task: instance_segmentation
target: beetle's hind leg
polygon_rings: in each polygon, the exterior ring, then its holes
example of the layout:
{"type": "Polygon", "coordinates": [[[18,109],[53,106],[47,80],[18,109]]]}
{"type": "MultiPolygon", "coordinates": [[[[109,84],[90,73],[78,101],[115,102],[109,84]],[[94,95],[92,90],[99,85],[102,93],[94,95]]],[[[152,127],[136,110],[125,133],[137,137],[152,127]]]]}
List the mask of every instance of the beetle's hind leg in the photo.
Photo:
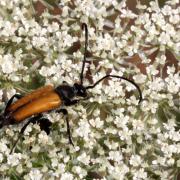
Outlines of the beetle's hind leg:
{"type": "Polygon", "coordinates": [[[65,117],[67,128],[67,133],[69,141],[70,144],[74,146],[72,139],[70,127],[69,122],[68,115],[68,111],[65,109],[60,109],[55,111],[58,113],[62,113],[65,117]]]}
{"type": "Polygon", "coordinates": [[[23,134],[25,130],[30,123],[34,123],[32,124],[38,123],[40,127],[41,130],[44,130],[48,135],[50,132],[50,126],[53,124],[46,118],[42,118],[42,115],[41,114],[39,115],[29,119],[27,123],[22,127],[20,131],[17,139],[14,143],[10,152],[10,154],[11,154],[17,144],[17,143],[23,134]]]}
{"type": "Polygon", "coordinates": [[[30,118],[32,119],[29,119],[27,123],[21,128],[21,131],[20,131],[17,139],[14,143],[11,149],[10,154],[12,153],[14,149],[17,144],[17,143],[23,134],[28,125],[32,122],[34,118],[30,118]]]}

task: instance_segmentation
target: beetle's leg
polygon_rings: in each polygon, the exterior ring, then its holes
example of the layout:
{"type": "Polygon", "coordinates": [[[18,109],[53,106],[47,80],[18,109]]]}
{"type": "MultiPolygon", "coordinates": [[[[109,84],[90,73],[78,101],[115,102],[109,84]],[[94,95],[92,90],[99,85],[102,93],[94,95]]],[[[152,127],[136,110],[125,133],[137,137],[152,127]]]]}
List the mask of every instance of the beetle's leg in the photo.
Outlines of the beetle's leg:
{"type": "Polygon", "coordinates": [[[13,95],[7,103],[6,105],[5,112],[6,114],[7,109],[12,103],[14,98],[15,98],[19,99],[23,96],[19,94],[14,94],[16,95],[13,95]]]}
{"type": "Polygon", "coordinates": [[[62,113],[65,117],[67,128],[67,133],[69,141],[70,144],[74,146],[72,139],[70,127],[69,122],[68,115],[68,111],[65,109],[62,109],[58,110],[55,112],[62,113]]]}
{"type": "Polygon", "coordinates": [[[65,103],[63,103],[67,106],[69,106],[77,104],[78,102],[84,100],[86,100],[90,97],[85,97],[87,98],[76,99],[72,100],[68,99],[65,99],[65,103]]]}
{"type": "Polygon", "coordinates": [[[21,132],[20,130],[17,140],[15,141],[11,150],[10,153],[11,154],[15,147],[20,138],[23,134],[28,125],[32,122],[33,118],[32,118],[21,128],[21,132]]]}
{"type": "Polygon", "coordinates": [[[36,119],[32,121],[32,123],[36,123],[39,124],[41,130],[44,130],[47,134],[48,136],[50,132],[50,126],[52,125],[52,121],[51,123],[50,120],[46,118],[39,118],[41,119],[36,119]]]}
{"type": "Polygon", "coordinates": [[[65,81],[62,82],[62,83],[67,85],[68,83],[65,81]]]}
{"type": "Polygon", "coordinates": [[[77,104],[80,100],[84,100],[82,99],[76,99],[72,100],[67,98],[65,98],[65,100],[64,104],[67,106],[71,106],[77,104]]]}
{"type": "Polygon", "coordinates": [[[42,115],[39,115],[35,117],[29,119],[27,123],[22,127],[20,132],[19,133],[17,140],[15,141],[11,150],[10,153],[11,154],[15,147],[17,143],[23,134],[28,125],[32,122],[33,123],[37,122],[37,119],[38,121],[40,117],[41,119],[42,115]]]}

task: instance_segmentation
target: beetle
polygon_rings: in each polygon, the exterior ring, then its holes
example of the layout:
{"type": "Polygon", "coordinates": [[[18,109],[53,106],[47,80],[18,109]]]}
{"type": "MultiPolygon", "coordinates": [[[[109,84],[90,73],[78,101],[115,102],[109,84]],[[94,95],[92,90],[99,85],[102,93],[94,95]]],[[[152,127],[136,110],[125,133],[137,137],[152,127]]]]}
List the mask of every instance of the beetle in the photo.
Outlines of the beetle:
{"type": "Polygon", "coordinates": [[[55,110],[59,113],[63,113],[66,116],[67,132],[69,140],[69,143],[73,145],[68,117],[68,111],[62,108],[64,104],[64,106],[69,106],[77,104],[79,101],[84,100],[89,98],[87,91],[89,89],[93,89],[94,87],[105,79],[109,78],[117,78],[122,79],[129,82],[134,85],[137,89],[139,93],[139,104],[142,100],[142,95],[141,91],[139,87],[136,83],[129,79],[125,77],[121,76],[108,74],[100,79],[92,85],[86,86],[83,85],[85,62],[86,64],[86,58],[88,43],[88,31],[87,24],[83,23],[82,28],[85,32],[85,41],[84,54],[80,76],[80,83],[74,83],[74,85],[70,85],[64,82],[60,85],[56,87],[50,86],[52,85],[47,85],[36,90],[24,96],[17,94],[11,97],[6,106],[4,112],[0,116],[0,128],[8,125],[20,123],[28,119],[27,121],[20,131],[18,137],[11,150],[12,152],[18,141],[20,137],[23,133],[28,125],[31,123],[39,123],[41,130],[44,130],[49,135],[51,123],[48,119],[43,117],[43,113],[48,111],[55,110]],[[17,98],[18,100],[14,102],[14,98],[17,98]]]}

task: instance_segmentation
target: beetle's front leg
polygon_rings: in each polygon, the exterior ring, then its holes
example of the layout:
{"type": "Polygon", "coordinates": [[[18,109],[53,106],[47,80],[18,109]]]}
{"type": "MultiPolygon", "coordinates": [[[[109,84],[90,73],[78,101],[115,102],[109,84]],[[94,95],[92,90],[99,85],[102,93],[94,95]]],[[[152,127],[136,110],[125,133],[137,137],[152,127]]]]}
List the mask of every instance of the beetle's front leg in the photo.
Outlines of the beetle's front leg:
{"type": "Polygon", "coordinates": [[[78,102],[83,100],[87,100],[89,97],[85,98],[77,99],[73,99],[75,100],[66,99],[64,104],[67,106],[69,106],[77,104],[78,102]]]}
{"type": "Polygon", "coordinates": [[[67,128],[67,133],[69,141],[70,144],[74,146],[72,139],[70,128],[68,116],[68,111],[65,109],[61,109],[56,111],[58,113],[62,113],[65,117],[67,128]]]}
{"type": "Polygon", "coordinates": [[[12,96],[8,102],[7,101],[6,107],[4,112],[7,113],[7,110],[8,108],[12,103],[14,99],[15,98],[19,99],[23,97],[23,96],[19,94],[16,94],[12,96]]]}

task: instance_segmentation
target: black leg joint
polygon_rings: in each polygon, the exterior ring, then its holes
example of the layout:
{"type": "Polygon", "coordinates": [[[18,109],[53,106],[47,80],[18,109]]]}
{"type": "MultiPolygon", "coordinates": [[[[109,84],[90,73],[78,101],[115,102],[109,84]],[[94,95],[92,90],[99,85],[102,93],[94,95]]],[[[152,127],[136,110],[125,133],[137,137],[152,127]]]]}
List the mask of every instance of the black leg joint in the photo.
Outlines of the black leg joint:
{"type": "Polygon", "coordinates": [[[50,119],[44,118],[43,118],[42,114],[39,114],[39,115],[33,118],[32,118],[31,122],[34,124],[37,123],[40,127],[40,129],[45,131],[47,134],[48,136],[50,132],[50,128],[52,124],[53,123],[48,120],[50,119]]]}
{"type": "Polygon", "coordinates": [[[72,100],[72,101],[68,99],[65,101],[65,105],[68,106],[74,105],[78,103],[80,101],[78,100],[72,100]]]}
{"type": "Polygon", "coordinates": [[[65,109],[60,109],[55,111],[58,113],[62,113],[63,115],[67,115],[68,113],[69,112],[65,109]]]}

